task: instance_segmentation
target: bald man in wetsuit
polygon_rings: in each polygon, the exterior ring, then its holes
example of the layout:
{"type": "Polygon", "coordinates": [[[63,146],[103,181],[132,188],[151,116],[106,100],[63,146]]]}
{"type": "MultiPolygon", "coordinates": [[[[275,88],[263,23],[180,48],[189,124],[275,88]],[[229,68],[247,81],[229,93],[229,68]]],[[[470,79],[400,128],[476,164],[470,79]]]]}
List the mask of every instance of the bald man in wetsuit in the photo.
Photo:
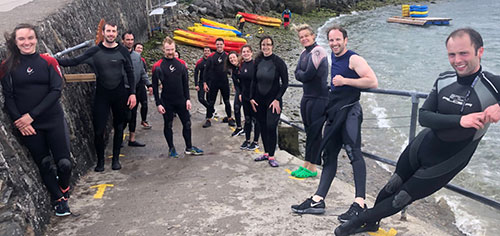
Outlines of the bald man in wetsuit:
{"type": "Polygon", "coordinates": [[[470,28],[462,28],[451,33],[446,40],[446,45],[450,65],[456,70],[445,72],[440,74],[424,104],[420,109],[419,120],[420,124],[426,128],[408,145],[399,158],[395,172],[388,182],[378,194],[374,207],[363,212],[335,229],[335,235],[342,236],[368,231],[377,231],[381,219],[395,214],[416,200],[429,196],[443,187],[455,177],[468,164],[478,145],[491,123],[497,123],[500,119],[500,77],[483,70],[480,64],[484,50],[481,35],[476,31],[470,28]]]}

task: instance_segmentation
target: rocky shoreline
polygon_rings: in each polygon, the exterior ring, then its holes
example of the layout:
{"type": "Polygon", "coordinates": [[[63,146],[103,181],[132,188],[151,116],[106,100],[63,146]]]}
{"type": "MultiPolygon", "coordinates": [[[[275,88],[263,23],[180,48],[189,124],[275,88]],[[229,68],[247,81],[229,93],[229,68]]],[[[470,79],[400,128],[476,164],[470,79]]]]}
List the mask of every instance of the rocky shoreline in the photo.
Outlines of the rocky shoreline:
{"type": "MultiPolygon", "coordinates": [[[[274,53],[284,59],[288,67],[290,83],[298,84],[293,75],[294,70],[299,56],[303,49],[298,40],[295,31],[289,30],[266,27],[261,27],[265,30],[263,34],[258,33],[260,26],[248,23],[245,26],[245,34],[251,35],[247,42],[254,48],[254,54],[259,51],[258,44],[260,35],[269,35],[273,37],[275,44],[274,53]]],[[[454,214],[444,200],[437,202],[431,197],[413,203],[406,212],[430,224],[442,229],[451,235],[465,235],[454,225],[455,219],[454,214]]],[[[375,197],[380,189],[390,177],[391,173],[379,165],[374,160],[367,159],[367,194],[375,197]]],[[[314,29],[318,29],[327,20],[332,17],[335,17],[337,13],[330,10],[321,9],[305,14],[294,14],[292,24],[309,23],[314,29]]],[[[193,86],[193,76],[194,66],[196,62],[202,55],[202,49],[183,45],[178,45],[178,50],[181,54],[181,58],[187,62],[190,74],[191,86],[193,86]]],[[[301,96],[300,88],[289,88],[284,97],[284,114],[293,120],[301,122],[299,111],[287,109],[287,104],[292,103],[297,103],[297,97],[301,96]]],[[[146,43],[146,55],[149,59],[150,65],[162,56],[162,52],[159,48],[160,42],[164,35],[159,34],[146,43]]],[[[351,183],[353,178],[352,173],[352,168],[345,154],[340,157],[337,177],[344,182],[351,183]]],[[[171,36],[174,29],[181,28],[185,28],[198,21],[198,17],[191,15],[187,15],[184,19],[173,24],[166,31],[167,35],[171,36]]],[[[228,24],[234,25],[234,18],[213,19],[228,24]]],[[[279,17],[279,13],[271,12],[265,15],[279,17]]],[[[305,140],[305,136],[300,138],[305,140]]]]}

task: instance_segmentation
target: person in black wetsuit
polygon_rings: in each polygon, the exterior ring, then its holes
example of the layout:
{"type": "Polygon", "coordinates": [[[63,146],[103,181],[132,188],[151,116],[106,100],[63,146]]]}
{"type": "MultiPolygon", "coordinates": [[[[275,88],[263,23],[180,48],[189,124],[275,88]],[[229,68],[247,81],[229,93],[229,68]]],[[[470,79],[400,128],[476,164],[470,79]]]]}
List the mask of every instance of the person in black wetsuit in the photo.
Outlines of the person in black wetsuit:
{"type": "Polygon", "coordinates": [[[153,76],[152,80],[153,84],[153,91],[157,107],[159,113],[163,115],[164,121],[164,135],[168,144],[170,157],[178,157],[173,141],[173,137],[172,124],[175,111],[182,123],[183,127],[182,131],[186,147],[185,154],[196,155],[202,155],[204,151],[192,145],[191,140],[191,124],[189,111],[191,108],[188,80],[188,75],[186,67],[178,60],[174,57],[175,51],[175,42],[167,36],[163,42],[163,49],[165,57],[156,62],[153,66],[152,70],[153,76]],[[160,82],[162,86],[161,96],[160,98],[159,91],[160,82]]]}
{"type": "Polygon", "coordinates": [[[242,127],[241,120],[241,108],[242,104],[240,99],[241,89],[237,75],[239,72],[240,61],[239,56],[235,51],[231,51],[228,55],[227,59],[225,62],[225,71],[227,71],[228,75],[231,75],[233,81],[233,85],[235,92],[233,104],[235,122],[237,126],[231,135],[231,137],[237,136],[244,132],[242,127]]]}
{"type": "Polygon", "coordinates": [[[225,107],[225,111],[227,116],[228,124],[231,126],[235,126],[235,122],[231,115],[231,105],[229,101],[230,93],[229,81],[227,77],[227,73],[224,69],[224,63],[227,57],[227,53],[224,50],[224,40],[221,38],[217,38],[215,44],[216,48],[216,52],[212,53],[207,59],[207,63],[204,70],[203,77],[204,90],[209,94],[209,107],[207,110],[206,121],[202,128],[206,128],[211,126],[211,119],[213,115],[218,92],[220,89],[223,100],[225,107]]]}
{"type": "MultiPolygon", "coordinates": [[[[126,31],[122,36],[123,45],[129,50],[132,64],[133,65],[134,73],[136,92],[137,99],[141,105],[141,113],[147,113],[147,96],[146,85],[148,88],[148,90],[152,92],[152,86],[147,74],[144,68],[144,64],[139,53],[138,53],[133,50],[135,35],[130,31],[126,31]]],[[[146,145],[140,142],[135,139],[135,135],[138,105],[131,110],[130,119],[125,125],[128,123],[129,127],[129,140],[128,145],[135,147],[143,147],[146,145]]]]}
{"type": "Polygon", "coordinates": [[[256,119],[259,124],[265,153],[261,156],[257,157],[254,161],[261,161],[268,160],[270,167],[278,167],[279,165],[274,156],[277,143],[277,128],[281,112],[282,104],[282,97],[288,86],[288,75],[287,66],[284,61],[273,53],[273,39],[269,36],[263,36],[260,41],[261,52],[255,60],[255,76],[251,86],[250,101],[253,109],[256,113],[256,119]]]}
{"type": "MultiPolygon", "coordinates": [[[[243,130],[245,134],[245,140],[239,148],[243,150],[254,150],[259,148],[258,141],[260,134],[260,128],[255,119],[255,114],[250,103],[250,96],[251,84],[255,75],[255,65],[253,59],[253,53],[250,45],[244,45],[241,49],[241,58],[235,72],[233,70],[232,76],[237,96],[235,96],[235,104],[239,103],[243,108],[245,119],[244,129],[243,130]],[[252,127],[254,123],[254,136],[253,141],[250,140],[252,127]]],[[[237,118],[236,112],[240,108],[235,106],[235,117],[237,118]]]]}
{"type": "Polygon", "coordinates": [[[362,109],[359,102],[360,96],[360,89],[371,88],[376,88],[378,84],[376,75],[366,61],[354,52],[347,49],[347,45],[348,39],[346,30],[339,26],[333,26],[327,32],[327,37],[329,41],[329,45],[332,51],[331,57],[332,61],[331,70],[331,90],[329,96],[329,102],[327,106],[327,121],[324,130],[324,136],[319,149],[320,151],[315,155],[321,155],[324,149],[325,153],[323,156],[323,169],[319,185],[316,193],[301,204],[292,206],[292,211],[302,214],[321,214],[325,212],[325,206],[324,199],[326,196],[337,171],[337,167],[338,155],[343,145],[350,160],[353,169],[355,188],[356,189],[354,203],[350,206],[349,210],[338,217],[339,221],[344,222],[366,209],[364,201],[366,189],[366,166],[361,151],[361,133],[362,109]]]}
{"type": "Polygon", "coordinates": [[[497,123],[500,119],[500,77],[482,70],[480,63],[484,51],[482,38],[478,32],[470,28],[462,28],[454,31],[449,35],[446,41],[449,62],[455,71],[450,71],[440,74],[433,87],[428,97],[420,109],[419,123],[427,129],[422,130],[410,143],[403,152],[398,160],[395,172],[388,182],[378,194],[374,207],[362,213],[335,229],[335,235],[347,235],[367,231],[377,231],[381,219],[396,213],[416,200],[426,197],[442,188],[456,176],[468,164],[480,141],[486,132],[490,123],[497,123]]]}
{"type": "Polygon", "coordinates": [[[317,173],[316,165],[321,165],[321,158],[318,154],[322,136],[322,131],[326,116],[325,109],[328,102],[328,90],[327,86],[328,74],[328,60],[326,51],[315,42],[315,35],[312,28],[309,25],[306,24],[297,26],[297,32],[301,43],[305,48],[300,57],[295,72],[295,78],[303,83],[303,96],[301,102],[301,113],[303,122],[306,132],[306,137],[305,160],[304,165],[295,171],[291,172],[291,175],[300,178],[315,177],[317,173]]]}
{"type": "Polygon", "coordinates": [[[49,193],[57,216],[65,216],[71,214],[68,204],[71,172],[73,164],[70,159],[69,133],[60,101],[63,82],[62,75],[57,61],[52,57],[45,55],[40,55],[36,50],[38,37],[34,27],[28,24],[19,24],[11,34],[6,34],[6,44],[8,52],[7,59],[0,65],[0,76],[5,102],[5,107],[15,126],[21,135],[21,141],[28,149],[41,174],[41,178],[49,193]]]}
{"type": "MultiPolygon", "coordinates": [[[[151,129],[152,127],[147,120],[148,106],[148,96],[146,95],[152,95],[152,87],[148,87],[148,94],[146,94],[137,95],[137,102],[140,103],[141,107],[140,112],[142,121],[141,122],[142,128],[145,129],[151,129]]],[[[140,55],[142,54],[143,48],[144,50],[144,45],[141,43],[135,43],[132,49],[140,55]]],[[[146,60],[141,56],[141,60],[143,65],[143,67],[147,75],[148,70],[148,66],[146,60]]]]}
{"type": "Polygon", "coordinates": [[[117,170],[121,169],[121,165],[119,161],[119,157],[123,135],[123,129],[124,125],[127,120],[128,109],[132,109],[136,106],[135,85],[135,81],[132,64],[129,51],[123,46],[116,41],[118,33],[117,25],[113,23],[107,22],[103,27],[103,31],[104,41],[95,46],[88,49],[81,55],[74,58],[62,59],[58,59],[59,64],[63,66],[75,66],[84,63],[91,65],[96,75],[96,89],[93,108],[93,121],[95,140],[94,139],[97,157],[97,164],[94,170],[98,172],[104,171],[104,161],[105,146],[104,133],[105,131],[110,109],[113,114],[113,127],[114,131],[113,144],[112,170],[117,170]]]}
{"type": "Polygon", "coordinates": [[[196,63],[194,73],[194,82],[198,97],[198,101],[206,108],[208,113],[209,106],[210,106],[207,100],[209,99],[207,94],[203,88],[203,73],[205,69],[207,61],[208,58],[211,53],[211,49],[208,46],[203,48],[203,56],[196,63]]]}

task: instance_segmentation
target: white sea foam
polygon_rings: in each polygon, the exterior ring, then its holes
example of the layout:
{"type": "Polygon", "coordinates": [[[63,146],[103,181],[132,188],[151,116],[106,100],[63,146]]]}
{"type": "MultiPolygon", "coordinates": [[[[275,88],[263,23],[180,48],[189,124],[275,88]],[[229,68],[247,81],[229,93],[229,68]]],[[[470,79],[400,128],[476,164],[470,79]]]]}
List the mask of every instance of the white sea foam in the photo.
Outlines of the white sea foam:
{"type": "Polygon", "coordinates": [[[442,197],[446,201],[454,213],[455,219],[455,224],[460,231],[469,236],[482,236],[486,235],[486,231],[483,226],[482,222],[476,217],[468,213],[468,211],[464,209],[463,203],[465,199],[461,196],[443,195],[440,196],[436,196],[436,200],[439,201],[442,197]]]}

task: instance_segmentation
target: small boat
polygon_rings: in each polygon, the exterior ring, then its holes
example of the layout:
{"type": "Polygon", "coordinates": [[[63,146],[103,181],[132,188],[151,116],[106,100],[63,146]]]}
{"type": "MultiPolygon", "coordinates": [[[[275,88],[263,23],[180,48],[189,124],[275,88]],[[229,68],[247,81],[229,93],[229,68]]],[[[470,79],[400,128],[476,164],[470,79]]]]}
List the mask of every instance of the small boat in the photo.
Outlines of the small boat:
{"type": "Polygon", "coordinates": [[[221,23],[214,21],[203,18],[201,18],[200,21],[202,24],[209,25],[221,28],[229,29],[233,30],[237,30],[238,29],[230,25],[221,23]]]}
{"type": "Polygon", "coordinates": [[[278,27],[282,24],[281,19],[253,14],[241,12],[239,12],[237,13],[244,17],[246,21],[248,21],[252,23],[264,25],[269,26],[278,27]]]}
{"type": "Polygon", "coordinates": [[[208,25],[204,23],[200,24],[201,23],[195,23],[194,26],[201,26],[210,28],[215,29],[223,30],[233,32],[237,35],[235,36],[241,37],[241,35],[242,35],[240,31],[236,30],[229,29],[217,27],[216,26],[208,25]]]}
{"type": "MultiPolygon", "coordinates": [[[[179,43],[197,47],[203,48],[207,46],[211,48],[212,50],[216,50],[216,47],[214,43],[208,43],[198,40],[191,39],[176,35],[174,35],[173,39],[177,42],[179,43]]],[[[232,51],[240,52],[241,47],[233,47],[225,46],[223,50],[229,52],[232,51]]]]}
{"type": "Polygon", "coordinates": [[[191,26],[193,27],[188,27],[188,30],[195,32],[207,34],[211,35],[220,36],[236,37],[236,33],[235,33],[231,31],[216,29],[200,26],[191,26]]]}

